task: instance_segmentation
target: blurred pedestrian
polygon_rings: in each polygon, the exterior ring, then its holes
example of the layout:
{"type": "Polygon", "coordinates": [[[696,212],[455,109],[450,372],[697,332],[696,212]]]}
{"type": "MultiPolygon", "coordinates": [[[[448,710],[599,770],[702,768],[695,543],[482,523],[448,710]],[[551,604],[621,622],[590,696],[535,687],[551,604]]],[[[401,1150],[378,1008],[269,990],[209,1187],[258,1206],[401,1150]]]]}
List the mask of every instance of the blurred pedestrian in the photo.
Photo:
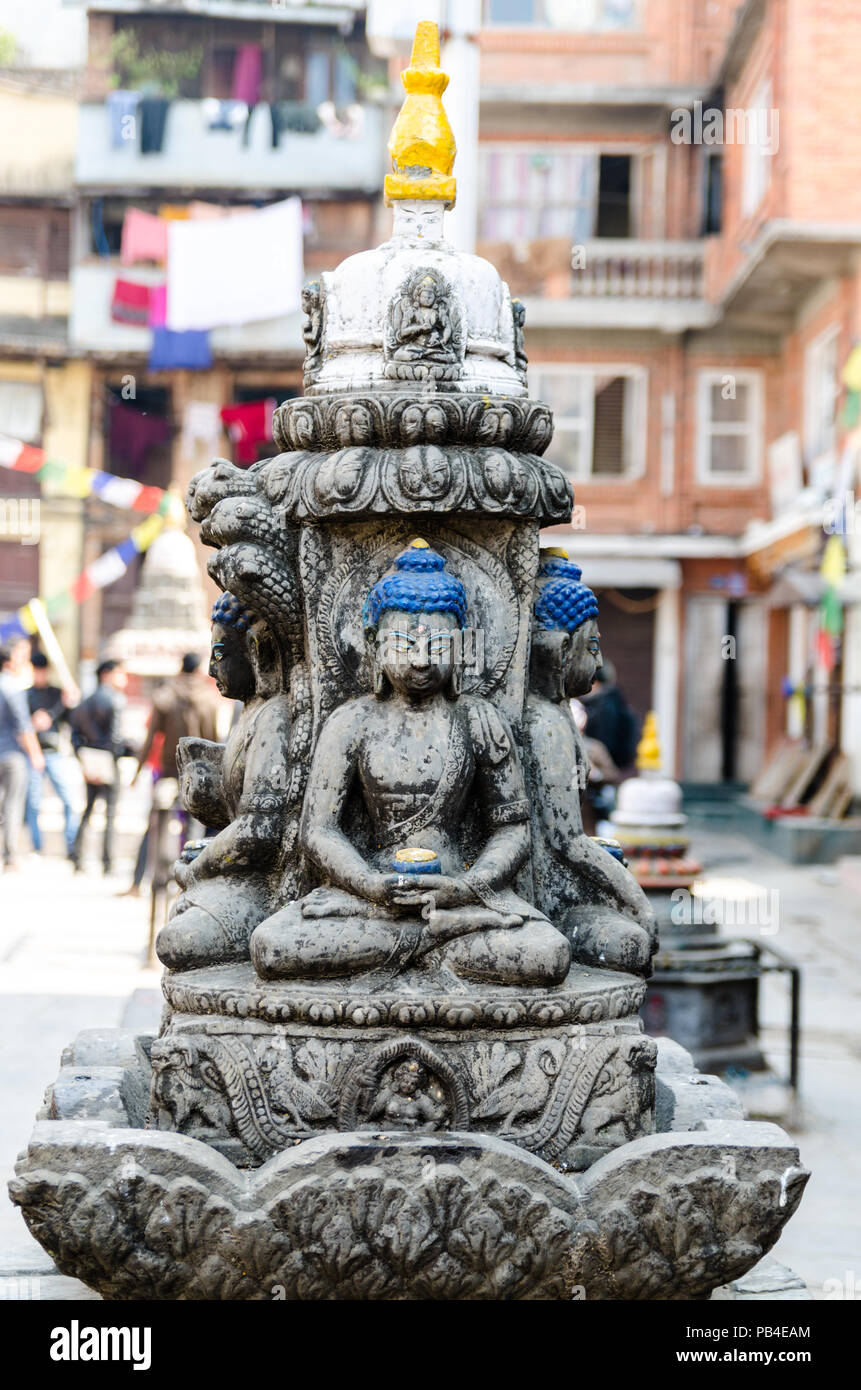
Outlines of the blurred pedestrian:
{"type": "Polygon", "coordinates": [[[17,869],[17,846],[23,820],[30,767],[41,772],[44,767],[44,758],[32,724],[22,683],[30,661],[30,643],[23,638],[0,647],[0,814],[2,818],[2,849],[4,870],[9,871],[17,869]]]}
{"type": "Polygon", "coordinates": [[[161,735],[160,772],[162,777],[178,778],[176,754],[179,740],[188,736],[217,741],[217,715],[219,699],[210,682],[200,670],[201,658],[198,653],[187,653],[182,659],[180,671],[172,678],[156,688],[145,742],[138,755],[137,778],[146,763],[155,740],[161,735]]]}
{"type": "MultiPolygon", "coordinates": [[[[201,669],[201,656],[192,652],[184,655],[179,673],[155,690],[145,742],[139,753],[135,782],[147,764],[151,767],[153,784],[178,777],[177,748],[181,737],[195,737],[218,741],[217,723],[219,698],[201,669]]],[[[159,822],[154,801],[147,829],[139,847],[132,885],[123,896],[138,896],[148,863],[150,842],[159,822]]],[[[158,801],[163,806],[168,793],[164,787],[158,801]]],[[[174,796],[178,797],[178,782],[174,796]]]]}
{"type": "Polygon", "coordinates": [[[31,766],[26,801],[26,819],[34,850],[41,854],[43,845],[39,819],[45,777],[56,791],[63,807],[66,857],[72,857],[79,819],[72,803],[73,795],[72,772],[69,758],[60,747],[60,725],[68,721],[71,707],[76,703],[75,693],[50,683],[48,658],[41,652],[35,652],[32,657],[32,685],[25,694],[33,726],[44,757],[44,771],[31,766]]]}
{"type": "Polygon", "coordinates": [[[585,736],[602,744],[617,768],[623,772],[631,767],[635,759],[639,729],[637,717],[616,683],[615,669],[612,662],[606,660],[598,670],[590,693],[581,698],[587,713],[585,736]]]}
{"type": "Polygon", "coordinates": [[[89,819],[98,800],[103,800],[105,809],[105,824],[103,846],[103,867],[106,875],[112,873],[114,824],[119,788],[118,759],[131,751],[124,743],[121,733],[121,717],[125,704],[126,672],[117,660],[104,660],[97,667],[98,688],[72,713],[73,745],[80,762],[86,785],[86,804],[77,833],[71,856],[77,872],[81,870],[84,838],[89,819]]]}

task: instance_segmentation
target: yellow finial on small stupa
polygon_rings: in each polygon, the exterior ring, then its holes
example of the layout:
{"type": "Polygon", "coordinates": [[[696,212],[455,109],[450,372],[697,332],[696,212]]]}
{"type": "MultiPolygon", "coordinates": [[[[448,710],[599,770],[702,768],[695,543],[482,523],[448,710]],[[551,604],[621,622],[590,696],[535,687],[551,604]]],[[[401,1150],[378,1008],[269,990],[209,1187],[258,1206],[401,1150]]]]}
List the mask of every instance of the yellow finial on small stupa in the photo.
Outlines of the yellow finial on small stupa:
{"type": "Polygon", "coordinates": [[[421,538],[416,538],[411,541],[409,548],[422,549],[429,549],[429,543],[425,540],[421,538]]]}
{"type": "Polygon", "coordinates": [[[657,716],[654,711],[649,711],[645,717],[641,738],[637,748],[636,766],[639,771],[657,771],[661,769],[662,759],[658,733],[657,716]]]}
{"type": "Polygon", "coordinates": [[[558,558],[569,559],[569,555],[566,549],[561,547],[554,546],[543,548],[541,554],[551,556],[558,558]]]}
{"type": "Polygon", "coordinates": [[[390,136],[388,147],[393,163],[394,172],[385,178],[385,198],[387,205],[406,199],[437,200],[452,208],[456,197],[456,180],[451,174],[456,152],[455,141],[441,99],[450,79],[439,67],[440,52],[438,27],[434,22],[419,22],[416,30],[409,67],[402,74],[402,82],[407,94],[390,136]]]}

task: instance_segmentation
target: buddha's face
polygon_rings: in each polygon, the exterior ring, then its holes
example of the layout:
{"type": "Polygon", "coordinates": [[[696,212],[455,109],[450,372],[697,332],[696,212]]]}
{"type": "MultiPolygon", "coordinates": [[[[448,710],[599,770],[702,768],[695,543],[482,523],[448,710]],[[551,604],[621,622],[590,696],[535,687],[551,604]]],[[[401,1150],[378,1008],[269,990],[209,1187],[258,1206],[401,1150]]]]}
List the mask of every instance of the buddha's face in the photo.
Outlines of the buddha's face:
{"type": "Polygon", "coordinates": [[[429,308],[433,307],[436,301],[436,294],[433,286],[429,284],[422,284],[419,289],[418,301],[421,306],[425,308],[429,308]]]}
{"type": "Polygon", "coordinates": [[[424,1073],[422,1068],[412,1061],[401,1064],[394,1073],[394,1085],[397,1092],[405,1098],[411,1098],[416,1095],[424,1083],[424,1073]]]}
{"type": "Polygon", "coordinates": [[[209,673],[215,680],[220,693],[227,698],[241,700],[249,699],[254,691],[254,675],[247,651],[246,634],[238,632],[235,626],[215,623],[212,628],[212,641],[209,673]]]}
{"type": "Polygon", "coordinates": [[[596,619],[590,619],[582,624],[571,636],[569,645],[564,658],[564,686],[566,696],[570,698],[587,693],[591,690],[597,671],[603,665],[600,647],[600,636],[596,619]]]}
{"type": "Polygon", "coordinates": [[[456,645],[459,626],[455,616],[447,613],[410,613],[390,610],[381,616],[377,630],[377,658],[380,668],[394,690],[414,698],[433,694],[447,686],[451,679],[457,657],[456,645]]]}

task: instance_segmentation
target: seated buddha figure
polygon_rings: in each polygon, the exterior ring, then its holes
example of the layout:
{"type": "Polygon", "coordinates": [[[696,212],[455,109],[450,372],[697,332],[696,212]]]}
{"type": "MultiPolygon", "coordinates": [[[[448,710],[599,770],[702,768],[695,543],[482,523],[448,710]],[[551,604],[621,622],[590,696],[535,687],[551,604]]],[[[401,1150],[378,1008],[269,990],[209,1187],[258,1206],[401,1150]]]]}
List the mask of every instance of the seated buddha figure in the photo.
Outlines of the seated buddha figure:
{"type": "Polygon", "coordinates": [[[584,833],[580,801],[589,773],[587,757],[570,709],[569,699],[589,692],[601,662],[597,599],[581,579],[581,570],[559,549],[541,551],[534,607],[529,691],[524,722],[527,781],[530,787],[533,825],[533,877],[536,901],[564,932],[571,944],[574,959],[583,964],[647,975],[658,943],[653,912],[636,880],[610,852],[584,833]]]}
{"type": "Polygon", "coordinates": [[[445,376],[458,364],[460,353],[456,310],[454,316],[444,284],[434,271],[418,273],[410,278],[390,306],[387,317],[386,351],[388,356],[387,375],[395,377],[402,375],[401,364],[409,364],[414,369],[405,374],[412,376],[417,372],[422,376],[445,376]]]}
{"type": "Polygon", "coordinates": [[[281,654],[269,627],[231,594],[224,593],[214,605],[210,670],[222,695],[242,702],[243,708],[224,745],[197,738],[181,739],[178,751],[180,789],[185,809],[220,832],[193,847],[200,850],[192,860],[182,859],[174,866],[174,877],[183,890],[169,920],[158,934],[155,951],[168,968],[183,970],[215,963],[248,960],[250,932],[270,911],[279,886],[283,854],[287,771],[284,756],[290,729],[288,698],[283,692],[281,654]]]}
{"type": "Polygon", "coordinates": [[[460,694],[458,639],[468,611],[464,587],[425,541],[414,541],[369,593],[361,615],[374,667],[374,692],[346,702],[329,716],[320,734],[310,770],[299,834],[302,849],[324,880],[321,886],[270,916],[254,930],[250,958],[264,979],[366,976],[372,989],[418,963],[470,980],[509,985],[554,985],[566,977],[570,961],[569,943],[542,914],[509,887],[530,852],[530,833],[525,789],[510,730],[501,714],[484,698],[460,694]],[[460,837],[467,808],[480,810],[483,844],[467,866],[460,837]]]}

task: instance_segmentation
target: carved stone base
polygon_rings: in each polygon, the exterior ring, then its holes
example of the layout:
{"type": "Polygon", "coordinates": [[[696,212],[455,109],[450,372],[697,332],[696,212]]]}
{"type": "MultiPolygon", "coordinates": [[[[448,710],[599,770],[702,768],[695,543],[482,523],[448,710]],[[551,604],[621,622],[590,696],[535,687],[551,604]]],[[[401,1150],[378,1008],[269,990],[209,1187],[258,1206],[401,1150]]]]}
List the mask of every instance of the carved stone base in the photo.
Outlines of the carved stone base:
{"type": "Polygon", "coordinates": [[[476,1134],[384,1136],[355,1133],[317,1137],[281,1153],[250,1174],[241,1172],[208,1145],[181,1135],[111,1127],[85,1120],[39,1122],[9,1188],[30,1229],[64,1274],[76,1277],[112,1300],[591,1300],[700,1299],[747,1272],[770,1249],[799,1202],[807,1177],[789,1138],[773,1124],[729,1123],[686,1133],[657,1134],[625,1144],[575,1180],[511,1143],[476,1134]]]}
{"type": "Polygon", "coordinates": [[[297,1142],[324,1132],[394,1133],[457,1130],[496,1135],[566,1169],[582,1170],[616,1147],[653,1130],[655,1043],[644,1035],[636,1013],[644,988],[642,981],[618,973],[575,969],[560,988],[519,992],[491,987],[429,994],[426,983],[406,975],[380,991],[331,985],[263,985],[247,965],[165,976],[165,992],[175,1015],[152,1049],[151,1126],[203,1139],[239,1166],[255,1166],[297,1142]]]}

